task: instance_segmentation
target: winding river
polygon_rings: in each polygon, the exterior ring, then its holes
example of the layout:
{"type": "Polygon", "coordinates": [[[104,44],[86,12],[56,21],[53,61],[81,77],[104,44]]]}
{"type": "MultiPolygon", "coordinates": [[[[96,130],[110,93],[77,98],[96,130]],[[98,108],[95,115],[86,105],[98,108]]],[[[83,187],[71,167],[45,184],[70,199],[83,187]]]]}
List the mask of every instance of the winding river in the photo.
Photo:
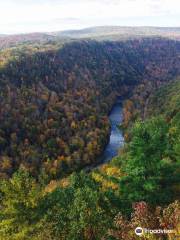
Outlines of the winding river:
{"type": "Polygon", "coordinates": [[[105,149],[100,159],[101,159],[101,164],[104,163],[108,162],[114,157],[118,154],[118,152],[119,148],[123,145],[124,141],[123,134],[122,136],[122,132],[118,127],[118,125],[120,125],[122,121],[122,100],[118,98],[112,109],[109,115],[110,125],[111,123],[111,129],[110,138],[109,142],[105,148],[105,149]]]}
{"type": "Polygon", "coordinates": [[[106,146],[103,153],[102,154],[98,160],[98,163],[92,166],[92,165],[85,168],[84,170],[88,172],[100,166],[105,163],[109,162],[112,158],[116,156],[118,153],[119,148],[124,144],[124,138],[122,132],[118,127],[122,122],[122,99],[118,98],[116,102],[113,106],[111,111],[109,115],[109,117],[111,128],[109,143],[106,146]]]}

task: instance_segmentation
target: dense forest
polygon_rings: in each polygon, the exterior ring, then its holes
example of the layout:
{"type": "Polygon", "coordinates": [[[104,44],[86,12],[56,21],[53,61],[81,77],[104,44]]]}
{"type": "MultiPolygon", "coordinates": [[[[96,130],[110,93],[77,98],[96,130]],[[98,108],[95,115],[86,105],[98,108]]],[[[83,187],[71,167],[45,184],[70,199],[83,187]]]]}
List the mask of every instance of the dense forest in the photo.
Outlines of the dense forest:
{"type": "Polygon", "coordinates": [[[147,81],[154,85],[160,85],[162,82],[172,78],[178,74],[179,70],[179,54],[180,46],[179,42],[167,40],[155,39],[145,39],[123,42],[106,42],[100,43],[88,41],[76,42],[67,44],[58,50],[53,48],[45,51],[37,51],[37,49],[31,54],[21,54],[15,59],[10,58],[2,66],[0,74],[0,111],[0,150],[1,164],[0,169],[2,177],[10,176],[20,166],[28,170],[36,177],[42,169],[52,178],[60,177],[67,172],[77,169],[94,162],[101,153],[108,140],[109,130],[109,124],[107,116],[114,102],[116,97],[131,91],[138,84],[147,81]]]}
{"type": "MultiPolygon", "coordinates": [[[[140,238],[134,234],[134,229],[139,226],[151,229],[173,229],[174,233],[166,236],[168,240],[176,236],[179,230],[180,216],[180,155],[180,81],[180,42],[159,38],[143,38],[121,42],[74,41],[64,44],[32,45],[10,49],[3,49],[0,54],[0,161],[0,240],[54,240],[58,239],[71,240],[135,240],[140,238]],[[87,173],[80,171],[85,166],[96,163],[108,141],[110,130],[108,115],[118,95],[123,98],[123,123],[120,127],[124,131],[125,143],[118,156],[108,163],[99,168],[87,173]]],[[[165,239],[163,234],[148,234],[142,239],[165,239]]]]}

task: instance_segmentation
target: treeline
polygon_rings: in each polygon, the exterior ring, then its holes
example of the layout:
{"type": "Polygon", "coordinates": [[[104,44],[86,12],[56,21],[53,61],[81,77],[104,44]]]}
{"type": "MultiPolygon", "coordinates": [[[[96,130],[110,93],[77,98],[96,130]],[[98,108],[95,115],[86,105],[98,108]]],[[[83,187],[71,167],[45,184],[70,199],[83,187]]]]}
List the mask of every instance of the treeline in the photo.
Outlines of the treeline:
{"type": "Polygon", "coordinates": [[[129,92],[138,84],[146,80],[150,81],[154,84],[164,81],[177,75],[179,71],[179,57],[180,46],[179,42],[160,39],[142,39],[124,42],[104,42],[100,43],[92,41],[88,41],[76,42],[67,44],[59,50],[55,50],[53,47],[46,51],[37,51],[22,55],[16,59],[9,60],[2,68],[0,74],[0,137],[1,177],[6,177],[10,175],[21,166],[29,171],[36,177],[43,169],[52,179],[61,176],[65,173],[94,162],[101,153],[108,140],[109,130],[109,124],[107,116],[117,96],[129,92]]]}
{"type": "Polygon", "coordinates": [[[143,239],[147,240],[149,239],[156,240],[171,239],[178,236],[178,230],[180,206],[180,202],[178,201],[162,207],[149,204],[143,201],[132,204],[132,212],[131,216],[125,215],[122,211],[124,212],[126,208],[125,200],[119,193],[120,185],[116,191],[109,187],[103,191],[101,185],[90,176],[83,173],[73,174],[70,178],[66,187],[59,187],[52,191],[48,192],[44,191],[45,176],[41,175],[38,183],[31,177],[27,171],[20,170],[15,173],[11,179],[1,181],[0,185],[1,201],[0,224],[0,239],[3,240],[64,240],[103,240],[137,240],[140,238],[134,233],[135,228],[140,226],[143,228],[152,229],[173,230],[172,234],[153,234],[143,235],[143,239]]]}

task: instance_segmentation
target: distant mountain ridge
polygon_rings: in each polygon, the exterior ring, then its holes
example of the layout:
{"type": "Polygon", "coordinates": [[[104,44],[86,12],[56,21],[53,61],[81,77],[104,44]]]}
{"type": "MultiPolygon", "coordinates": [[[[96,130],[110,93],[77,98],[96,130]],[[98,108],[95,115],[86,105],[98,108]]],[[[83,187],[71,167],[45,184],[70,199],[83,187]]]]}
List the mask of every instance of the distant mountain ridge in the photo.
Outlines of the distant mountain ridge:
{"type": "Polygon", "coordinates": [[[96,26],[98,27],[93,27],[77,30],[69,30],[52,32],[36,33],[18,34],[14,35],[10,35],[0,34],[0,49],[8,47],[12,47],[18,44],[31,43],[46,43],[50,41],[59,41],[63,40],[67,41],[71,39],[92,39],[101,41],[102,40],[109,40],[114,41],[131,39],[145,37],[163,37],[178,40],[180,40],[180,27],[132,27],[110,26],[96,26]]]}
{"type": "Polygon", "coordinates": [[[57,32],[54,32],[55,35],[65,36],[78,38],[79,36],[80,38],[87,37],[96,37],[101,36],[118,35],[122,35],[127,34],[132,36],[137,35],[151,35],[149,36],[156,35],[163,35],[165,34],[170,35],[168,34],[180,35],[180,27],[134,27],[128,26],[130,27],[110,26],[100,26],[96,27],[92,27],[79,30],[69,30],[57,32]]]}
{"type": "Polygon", "coordinates": [[[41,43],[49,41],[54,39],[54,36],[48,35],[50,34],[42,33],[29,33],[27,34],[23,34],[9,35],[5,35],[1,34],[0,37],[0,49],[3,48],[17,46],[15,45],[23,43],[34,42],[41,43]]]}

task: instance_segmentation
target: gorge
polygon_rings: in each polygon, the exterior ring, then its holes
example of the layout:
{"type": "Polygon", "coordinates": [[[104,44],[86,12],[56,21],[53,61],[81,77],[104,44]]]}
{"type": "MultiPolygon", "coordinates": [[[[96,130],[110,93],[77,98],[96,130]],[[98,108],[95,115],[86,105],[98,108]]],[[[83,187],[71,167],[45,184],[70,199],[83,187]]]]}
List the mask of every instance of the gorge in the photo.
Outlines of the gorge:
{"type": "MultiPolygon", "coordinates": [[[[21,43],[16,46],[1,49],[0,54],[0,208],[0,240],[125,240],[139,240],[133,231],[138,226],[155,229],[174,229],[178,234],[180,203],[180,185],[180,137],[180,41],[158,37],[142,37],[120,41],[96,41],[88,39],[73,39],[67,42],[51,41],[39,43],[21,43]]],[[[162,235],[152,236],[153,240],[165,239],[162,235]]],[[[167,236],[168,240],[173,238],[167,236]]]]}

